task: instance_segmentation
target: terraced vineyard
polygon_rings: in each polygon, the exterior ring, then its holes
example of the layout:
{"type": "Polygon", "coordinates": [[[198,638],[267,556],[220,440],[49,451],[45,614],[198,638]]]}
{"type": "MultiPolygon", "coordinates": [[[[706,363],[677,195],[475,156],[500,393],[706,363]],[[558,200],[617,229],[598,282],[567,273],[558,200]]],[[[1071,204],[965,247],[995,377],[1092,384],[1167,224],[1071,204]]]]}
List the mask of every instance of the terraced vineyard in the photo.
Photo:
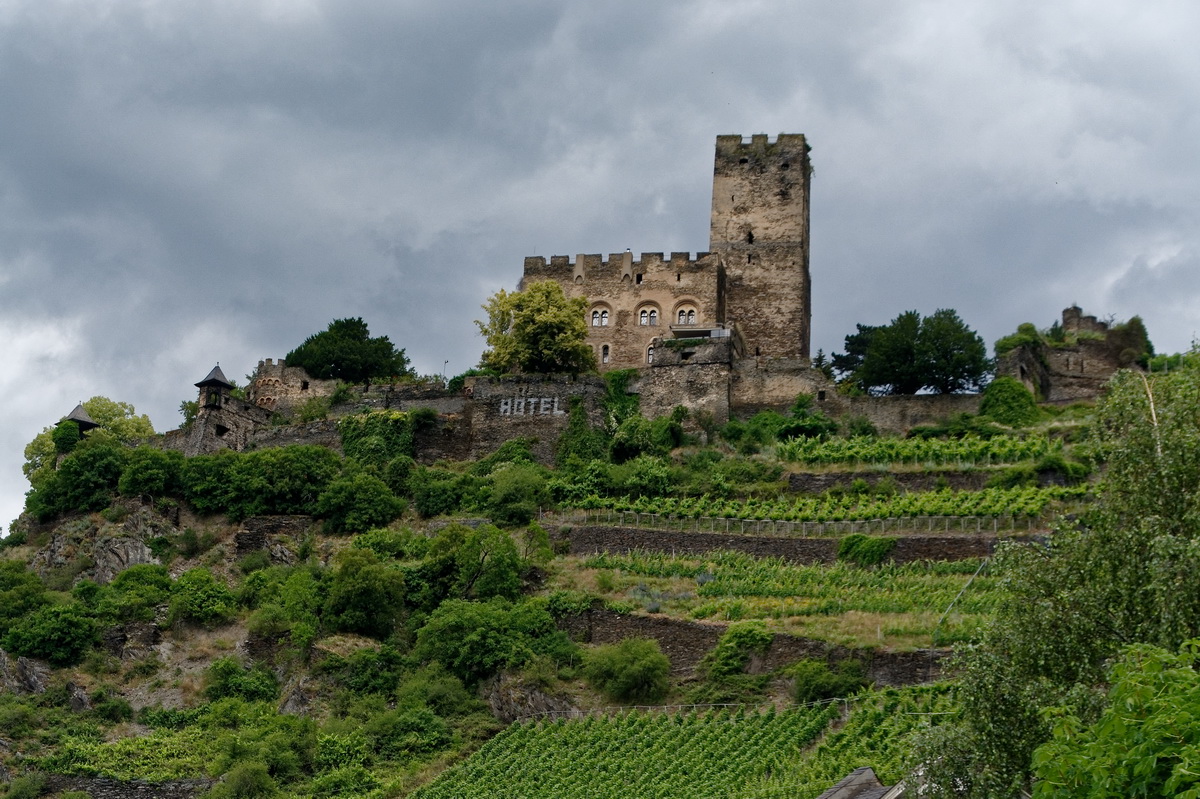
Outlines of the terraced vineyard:
{"type": "Polygon", "coordinates": [[[1028,437],[1000,436],[988,438],[967,436],[956,439],[905,439],[866,437],[836,438],[825,440],[813,438],[796,438],[776,445],[775,454],[782,460],[813,465],[846,464],[864,465],[905,464],[943,465],[950,464],[1007,464],[1039,458],[1048,454],[1062,451],[1062,443],[1043,437],[1028,437]]]}
{"type": "Polygon", "coordinates": [[[416,794],[414,799],[485,799],[518,796],[528,799],[702,799],[706,797],[741,797],[759,799],[815,797],[858,766],[872,765],[888,783],[904,777],[907,767],[905,759],[911,735],[950,708],[946,690],[926,687],[868,693],[850,702],[850,719],[840,731],[827,734],[830,723],[844,711],[841,704],[761,712],[730,710],[676,714],[631,712],[621,716],[517,723],[493,739],[476,754],[416,794]],[[827,738],[814,748],[813,743],[825,733],[827,738]]]}
{"type": "Polygon", "coordinates": [[[682,714],[630,713],[621,716],[517,723],[484,745],[478,753],[414,795],[414,799],[542,799],[690,799],[729,796],[785,767],[822,733],[840,710],[838,704],[759,713],[728,710],[682,714]]]}
{"type": "Polygon", "coordinates": [[[593,494],[580,503],[582,509],[605,509],[621,512],[673,515],[684,518],[713,518],[799,522],[858,521],[920,517],[993,517],[1006,516],[1037,517],[1047,512],[1053,503],[1080,502],[1088,496],[1087,486],[1026,487],[990,488],[977,491],[958,491],[947,489],[886,496],[849,493],[838,495],[801,496],[738,500],[713,497],[601,497],[593,494]]]}
{"type": "Polygon", "coordinates": [[[869,570],[842,563],[827,565],[804,565],[782,559],[756,558],[742,553],[718,552],[704,558],[678,558],[662,553],[639,552],[626,555],[600,554],[583,560],[582,567],[605,571],[606,578],[596,581],[611,586],[611,599],[639,602],[644,608],[683,617],[727,619],[760,618],[777,621],[780,627],[792,633],[852,645],[885,645],[901,648],[928,648],[935,634],[937,646],[967,639],[992,613],[1003,595],[999,581],[985,572],[976,576],[979,560],[886,564],[869,570]],[[954,602],[953,611],[942,620],[942,615],[954,602]]]}

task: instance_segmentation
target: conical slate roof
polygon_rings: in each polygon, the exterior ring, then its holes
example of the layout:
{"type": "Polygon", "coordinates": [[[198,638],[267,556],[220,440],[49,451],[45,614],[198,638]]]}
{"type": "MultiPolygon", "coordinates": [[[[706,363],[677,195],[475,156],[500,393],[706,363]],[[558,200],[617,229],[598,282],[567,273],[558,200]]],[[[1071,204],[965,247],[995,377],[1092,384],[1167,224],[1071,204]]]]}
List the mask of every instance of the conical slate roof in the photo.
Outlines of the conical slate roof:
{"type": "Polygon", "coordinates": [[[218,363],[203,380],[195,384],[198,387],[220,387],[230,389],[234,388],[233,384],[229,382],[223,373],[218,363]]]}
{"type": "Polygon", "coordinates": [[[100,426],[90,416],[80,402],[61,422],[72,421],[76,422],[81,433],[100,426]]]}

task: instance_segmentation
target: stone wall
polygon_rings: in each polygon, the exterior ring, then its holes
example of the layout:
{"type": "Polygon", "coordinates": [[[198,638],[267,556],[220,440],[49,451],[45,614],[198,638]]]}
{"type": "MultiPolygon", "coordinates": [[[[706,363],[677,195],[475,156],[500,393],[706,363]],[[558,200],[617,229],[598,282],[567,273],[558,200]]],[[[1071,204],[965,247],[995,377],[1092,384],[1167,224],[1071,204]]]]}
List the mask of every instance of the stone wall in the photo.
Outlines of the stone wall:
{"type": "Polygon", "coordinates": [[[812,368],[807,360],[748,356],[734,364],[730,394],[731,413],[734,417],[745,419],[761,411],[770,409],[785,412],[793,405],[798,395],[807,393],[819,401],[813,407],[831,415],[838,415],[840,407],[837,403],[840,397],[831,382],[823,374],[812,368]]]}
{"type": "MultiPolygon", "coordinates": [[[[936,424],[960,413],[978,413],[981,395],[975,394],[946,394],[942,395],[921,395],[845,398],[840,415],[864,417],[870,421],[880,433],[905,434],[914,427],[936,424]]],[[[815,406],[818,410],[825,410],[819,401],[815,406]]]]}
{"type": "Polygon", "coordinates": [[[848,488],[857,480],[862,480],[872,487],[885,480],[891,481],[900,491],[928,491],[946,487],[956,490],[981,490],[994,472],[981,470],[963,471],[942,471],[896,472],[864,471],[845,472],[787,473],[788,490],[795,493],[820,494],[835,487],[848,488]]]}
{"type": "MultiPolygon", "coordinates": [[[[727,627],[720,623],[684,621],[663,616],[623,614],[603,609],[593,609],[560,620],[558,625],[577,641],[593,644],[609,644],[635,637],[655,639],[671,662],[672,673],[677,677],[693,673],[702,659],[716,644],[727,627]]],[[[909,685],[935,680],[941,675],[941,661],[949,653],[943,650],[906,652],[892,652],[844,647],[825,642],[776,633],[767,654],[757,663],[759,672],[774,670],[803,659],[824,659],[830,664],[853,658],[864,664],[867,679],[879,685],[909,685]]]]}
{"type": "Polygon", "coordinates": [[[566,428],[572,400],[577,399],[582,402],[592,425],[600,425],[603,421],[601,402],[606,390],[604,381],[596,377],[571,377],[565,376],[512,376],[500,378],[469,378],[467,388],[471,399],[468,408],[471,447],[469,456],[474,459],[491,453],[506,441],[520,437],[534,438],[533,453],[540,463],[552,464],[558,437],[566,428]]]}
{"type": "Polygon", "coordinates": [[[655,362],[651,368],[644,369],[629,389],[639,395],[642,414],[649,418],[668,415],[678,406],[687,407],[693,420],[707,413],[720,425],[730,419],[730,377],[734,343],[732,337],[711,339],[684,346],[674,342],[655,339],[655,362]]]}
{"type": "Polygon", "coordinates": [[[256,430],[246,443],[254,448],[269,448],[293,445],[312,445],[326,447],[338,453],[342,452],[341,438],[336,419],[323,419],[307,423],[263,426],[256,430]]]}
{"type": "MultiPolygon", "coordinates": [[[[677,556],[702,555],[719,550],[737,551],[761,558],[780,558],[800,563],[833,563],[836,559],[839,540],[835,538],[810,538],[674,531],[597,525],[582,525],[560,530],[556,537],[566,541],[570,554],[583,555],[605,552],[622,554],[640,550],[670,553],[677,556]]],[[[899,535],[888,560],[901,563],[935,560],[950,561],[990,556],[999,538],[993,535],[954,534],[950,535],[899,535]]]]}
{"type": "Polygon", "coordinates": [[[191,799],[200,795],[212,788],[216,781],[208,778],[202,778],[153,783],[140,780],[125,781],[98,777],[82,777],[51,774],[47,776],[46,793],[59,793],[69,791],[84,791],[94,799],[126,799],[131,796],[143,799],[191,799]]]}

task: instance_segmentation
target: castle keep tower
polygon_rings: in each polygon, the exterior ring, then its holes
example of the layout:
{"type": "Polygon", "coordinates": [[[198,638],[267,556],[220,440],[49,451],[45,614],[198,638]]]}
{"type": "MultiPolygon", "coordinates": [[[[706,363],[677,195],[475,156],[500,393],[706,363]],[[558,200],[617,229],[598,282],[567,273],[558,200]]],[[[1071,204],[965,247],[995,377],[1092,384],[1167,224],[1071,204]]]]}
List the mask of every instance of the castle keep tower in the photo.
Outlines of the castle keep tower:
{"type": "Polygon", "coordinates": [[[740,135],[717,137],[709,252],[696,253],[612,253],[606,258],[598,254],[525,258],[521,287],[545,279],[558,281],[568,297],[587,297],[588,342],[596,353],[601,371],[654,365],[656,350],[673,339],[725,339],[730,356],[794,360],[807,368],[810,342],[809,215],[810,166],[805,136],[781,133],[772,143],[766,135],[753,135],[747,144],[740,135]]]}
{"type": "Polygon", "coordinates": [[[807,360],[810,355],[811,291],[809,271],[809,199],[811,170],[806,140],[802,134],[781,134],[771,143],[766,135],[754,135],[746,144],[740,135],[717,136],[709,249],[720,257],[725,269],[726,321],[735,324],[746,344],[747,355],[807,360]]]}

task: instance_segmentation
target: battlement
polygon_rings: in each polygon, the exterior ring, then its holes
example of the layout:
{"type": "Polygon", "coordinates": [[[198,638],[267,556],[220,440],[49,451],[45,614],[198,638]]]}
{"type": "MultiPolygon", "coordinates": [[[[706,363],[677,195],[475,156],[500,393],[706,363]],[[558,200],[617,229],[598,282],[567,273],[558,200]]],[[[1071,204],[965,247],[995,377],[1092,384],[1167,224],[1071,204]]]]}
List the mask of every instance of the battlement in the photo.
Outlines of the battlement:
{"type": "Polygon", "coordinates": [[[562,279],[582,276],[593,277],[618,277],[642,275],[663,272],[685,273],[714,268],[718,259],[710,252],[697,252],[694,258],[690,252],[671,252],[668,256],[661,252],[643,252],[636,261],[629,251],[622,253],[611,253],[606,257],[601,254],[579,254],[574,257],[563,255],[553,255],[548,260],[543,256],[529,256],[524,259],[524,281],[543,279],[562,279]]]}
{"type": "Polygon", "coordinates": [[[773,140],[766,134],[756,134],[746,137],[739,134],[717,136],[716,143],[716,151],[718,155],[741,154],[747,152],[762,152],[780,149],[808,151],[805,135],[801,134],[785,134],[781,133],[773,140]]]}

